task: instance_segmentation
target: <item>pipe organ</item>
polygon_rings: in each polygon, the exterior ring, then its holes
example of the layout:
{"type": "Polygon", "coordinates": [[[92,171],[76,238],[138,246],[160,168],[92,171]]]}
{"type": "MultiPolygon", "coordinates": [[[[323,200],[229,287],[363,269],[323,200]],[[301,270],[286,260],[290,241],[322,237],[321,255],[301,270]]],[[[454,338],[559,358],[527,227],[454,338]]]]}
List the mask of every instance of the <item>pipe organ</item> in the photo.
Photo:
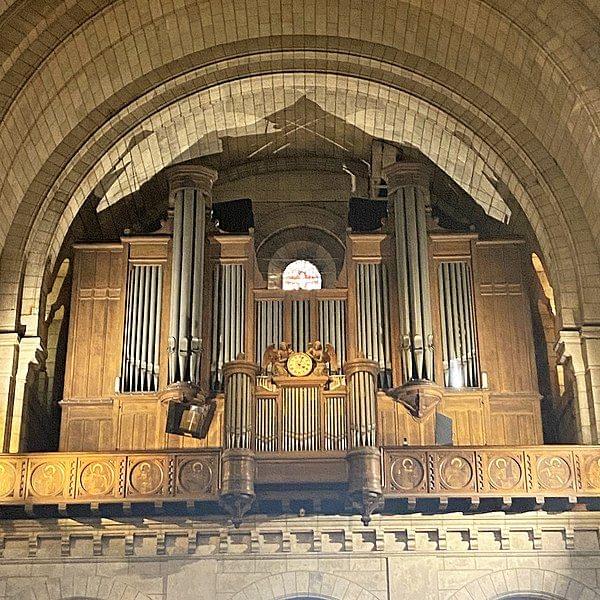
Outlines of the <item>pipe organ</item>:
{"type": "MultiPolygon", "coordinates": [[[[452,420],[454,445],[485,445],[542,442],[539,397],[525,269],[514,268],[524,259],[523,245],[517,240],[482,240],[475,234],[440,230],[428,217],[430,171],[418,163],[397,163],[386,170],[391,218],[381,231],[345,234],[345,262],[333,288],[302,290],[269,289],[256,261],[254,232],[227,234],[210,225],[211,188],[217,173],[199,166],[174,167],[169,174],[172,214],[164,228],[148,235],[124,237],[120,243],[76,246],[66,379],[62,408],[61,449],[73,451],[218,446],[227,448],[227,478],[245,472],[244,496],[252,497],[251,473],[254,453],[347,452],[352,466],[365,478],[355,497],[377,499],[380,487],[368,474],[375,460],[369,450],[382,446],[435,444],[435,416],[440,412],[452,420]],[[214,402],[214,415],[205,439],[184,439],[165,433],[168,402],[214,402]]],[[[228,498],[242,492],[232,484],[228,498]]]]}

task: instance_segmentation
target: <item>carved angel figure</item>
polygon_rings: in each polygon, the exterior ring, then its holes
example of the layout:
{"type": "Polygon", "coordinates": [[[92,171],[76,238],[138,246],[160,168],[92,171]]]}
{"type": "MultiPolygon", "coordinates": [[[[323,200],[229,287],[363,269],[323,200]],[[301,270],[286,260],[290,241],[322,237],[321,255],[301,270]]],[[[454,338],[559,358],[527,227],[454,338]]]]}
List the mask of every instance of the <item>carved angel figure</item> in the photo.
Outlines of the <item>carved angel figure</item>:
{"type": "Polygon", "coordinates": [[[287,375],[286,363],[291,353],[290,345],[286,342],[281,342],[276,350],[274,343],[268,346],[264,353],[262,363],[266,372],[270,371],[275,376],[287,375]]]}
{"type": "Polygon", "coordinates": [[[330,372],[337,372],[338,368],[338,361],[337,356],[333,347],[330,343],[326,344],[324,349],[320,340],[317,340],[310,344],[307,352],[313,359],[316,365],[313,374],[318,376],[327,374],[327,367],[328,363],[330,372]]]}

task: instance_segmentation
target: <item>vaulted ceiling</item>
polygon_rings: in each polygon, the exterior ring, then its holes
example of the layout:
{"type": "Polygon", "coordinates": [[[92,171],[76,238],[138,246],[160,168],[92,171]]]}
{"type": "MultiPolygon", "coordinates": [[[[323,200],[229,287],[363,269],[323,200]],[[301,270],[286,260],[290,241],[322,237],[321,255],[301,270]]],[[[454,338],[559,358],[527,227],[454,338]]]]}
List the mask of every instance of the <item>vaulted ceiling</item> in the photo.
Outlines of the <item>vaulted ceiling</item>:
{"type": "Polygon", "coordinates": [[[89,193],[96,192],[106,207],[116,202],[173,162],[200,157],[222,170],[280,157],[322,156],[367,161],[371,139],[380,138],[414,147],[433,160],[493,216],[503,218],[507,194],[516,199],[535,232],[558,293],[563,323],[571,325],[600,320],[600,57],[600,8],[595,0],[316,1],[304,0],[191,1],[143,0],[24,0],[0,3],[0,327],[11,330],[21,323],[34,333],[46,276],[52,269],[64,237],[89,193]]]}

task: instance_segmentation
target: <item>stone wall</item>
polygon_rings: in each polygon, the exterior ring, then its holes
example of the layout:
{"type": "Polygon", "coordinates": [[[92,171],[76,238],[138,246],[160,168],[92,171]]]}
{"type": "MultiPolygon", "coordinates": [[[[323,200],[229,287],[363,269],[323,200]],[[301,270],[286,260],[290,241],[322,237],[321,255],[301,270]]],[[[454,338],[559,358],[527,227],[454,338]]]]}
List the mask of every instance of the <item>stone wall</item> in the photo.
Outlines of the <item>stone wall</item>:
{"type": "Polygon", "coordinates": [[[109,519],[3,521],[0,537],[0,598],[26,600],[85,599],[158,600],[169,599],[270,600],[299,597],[314,597],[335,600],[413,599],[424,600],[493,600],[516,594],[534,593],[541,598],[600,600],[600,519],[593,513],[503,515],[497,513],[475,516],[461,515],[378,517],[366,528],[356,518],[332,517],[257,518],[236,530],[214,520],[170,517],[109,519]]]}

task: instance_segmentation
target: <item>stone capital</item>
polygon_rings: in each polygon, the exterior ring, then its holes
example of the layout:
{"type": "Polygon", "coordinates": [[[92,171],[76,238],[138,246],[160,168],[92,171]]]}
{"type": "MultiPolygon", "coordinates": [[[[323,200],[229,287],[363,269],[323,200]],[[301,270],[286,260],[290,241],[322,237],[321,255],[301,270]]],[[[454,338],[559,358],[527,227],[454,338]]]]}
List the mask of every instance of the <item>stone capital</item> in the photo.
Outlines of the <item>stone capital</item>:
{"type": "Polygon", "coordinates": [[[169,185],[169,191],[171,196],[178,191],[191,188],[199,191],[206,196],[210,196],[212,191],[213,184],[218,177],[218,173],[211,168],[200,165],[176,165],[167,169],[166,173],[169,185]]]}
{"type": "Polygon", "coordinates": [[[428,190],[433,173],[433,167],[428,164],[416,162],[398,162],[387,166],[383,170],[383,175],[387,183],[388,189],[388,195],[390,195],[400,188],[405,187],[420,187],[428,190]]]}

